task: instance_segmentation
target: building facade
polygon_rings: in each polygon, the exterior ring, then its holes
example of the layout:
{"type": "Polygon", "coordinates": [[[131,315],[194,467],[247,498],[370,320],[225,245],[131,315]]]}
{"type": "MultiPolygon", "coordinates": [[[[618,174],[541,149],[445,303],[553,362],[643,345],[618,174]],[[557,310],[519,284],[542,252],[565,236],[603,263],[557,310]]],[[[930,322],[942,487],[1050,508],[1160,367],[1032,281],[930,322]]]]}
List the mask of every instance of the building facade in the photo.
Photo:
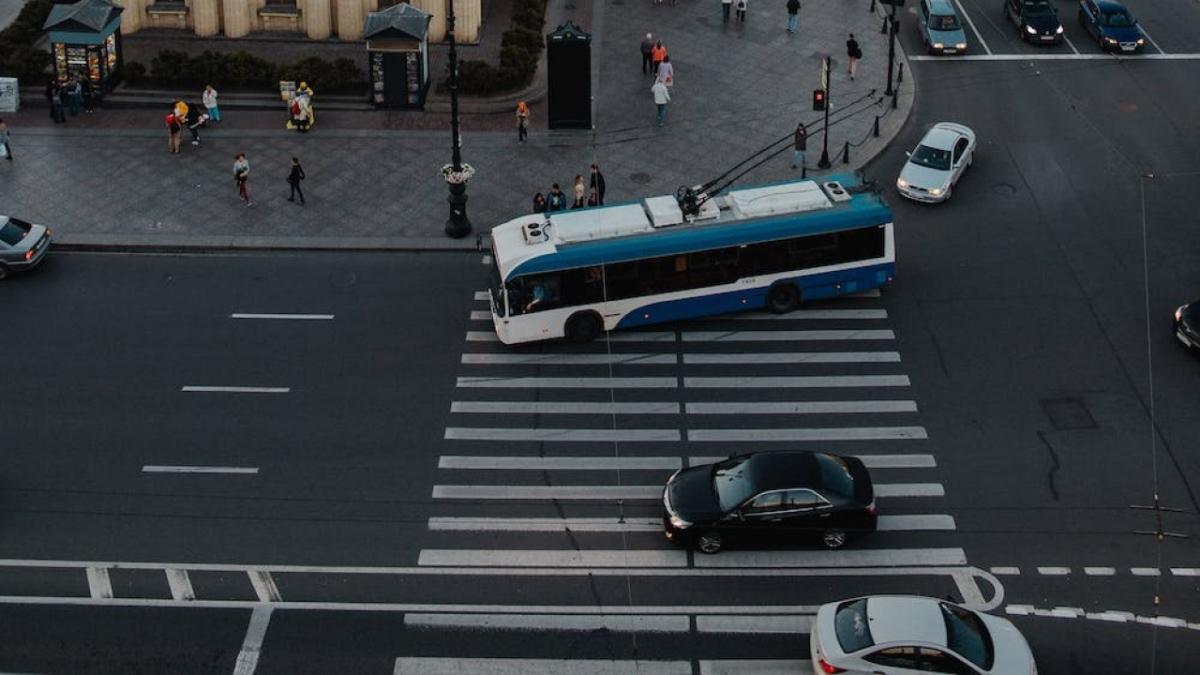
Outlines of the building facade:
{"type": "MultiPolygon", "coordinates": [[[[386,0],[114,0],[125,9],[120,28],[122,34],[134,33],[144,28],[161,28],[185,30],[201,37],[224,36],[230,38],[245,37],[256,31],[292,33],[315,40],[335,39],[352,41],[361,40],[367,13],[395,4],[386,0]]],[[[446,3],[453,1],[456,21],[456,40],[465,43],[477,42],[482,17],[480,0],[411,0],[409,4],[431,15],[428,38],[436,43],[446,39],[446,3]]]]}

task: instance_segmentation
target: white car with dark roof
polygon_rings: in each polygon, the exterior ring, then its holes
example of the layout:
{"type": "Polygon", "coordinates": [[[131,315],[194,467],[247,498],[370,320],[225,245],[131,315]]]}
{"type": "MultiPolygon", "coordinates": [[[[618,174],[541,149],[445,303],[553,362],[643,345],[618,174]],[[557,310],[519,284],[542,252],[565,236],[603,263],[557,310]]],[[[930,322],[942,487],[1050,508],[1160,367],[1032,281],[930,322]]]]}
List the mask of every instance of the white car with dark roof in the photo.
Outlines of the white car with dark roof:
{"type": "Polygon", "coordinates": [[[908,160],[901,171],[896,184],[900,195],[916,201],[935,203],[949,199],[953,188],[967,167],[972,164],[976,143],[976,134],[964,125],[948,122],[942,122],[936,124],[928,131],[914,150],[908,154],[908,160]]]}

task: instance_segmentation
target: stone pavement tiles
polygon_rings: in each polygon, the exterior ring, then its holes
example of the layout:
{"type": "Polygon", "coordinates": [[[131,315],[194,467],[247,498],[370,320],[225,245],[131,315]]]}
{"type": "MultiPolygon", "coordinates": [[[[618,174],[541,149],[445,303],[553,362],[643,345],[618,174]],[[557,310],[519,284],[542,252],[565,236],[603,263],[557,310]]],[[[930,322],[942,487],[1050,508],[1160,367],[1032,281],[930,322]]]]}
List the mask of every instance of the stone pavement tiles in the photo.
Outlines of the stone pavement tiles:
{"type": "MultiPolygon", "coordinates": [[[[568,193],[575,174],[587,175],[590,162],[599,163],[608,181],[608,202],[674,192],[678,186],[711,180],[755,150],[790,134],[798,120],[816,121],[821,115],[811,111],[811,91],[819,85],[820,57],[834,56],[832,104],[860,97],[873,87],[882,92],[886,68],[886,42],[865,0],[809,0],[802,8],[799,33],[787,35],[784,2],[751,2],[746,23],[722,25],[719,0],[682,0],[675,6],[643,0],[596,0],[591,13],[575,20],[594,32],[595,131],[546,131],[544,106],[535,108],[529,144],[517,145],[515,132],[476,132],[464,128],[463,158],[478,170],[470,185],[468,211],[478,233],[529,210],[531,196],[557,180],[568,193]],[[638,42],[647,30],[665,40],[677,77],[666,127],[656,127],[649,77],[641,75],[638,42]],[[844,40],[850,30],[856,33],[865,55],[854,83],[844,74],[844,40]]],[[[84,129],[70,126],[13,128],[16,163],[0,167],[0,210],[52,225],[61,241],[88,234],[182,242],[191,237],[440,238],[448,210],[439,168],[450,159],[449,132],[334,129],[319,123],[313,133],[238,129],[233,115],[227,127],[205,134],[201,148],[192,148],[185,133],[182,155],[168,155],[163,129],[84,129]],[[247,209],[238,201],[230,167],[236,152],[246,152],[252,164],[250,187],[255,206],[247,209]],[[305,208],[286,202],[288,157],[299,155],[307,171],[305,208]]],[[[856,148],[849,167],[839,164],[842,140],[861,140],[871,129],[875,109],[831,130],[830,149],[834,173],[858,166],[871,148],[856,148]]],[[[790,149],[742,178],[741,185],[799,176],[789,169],[790,149]]],[[[899,130],[912,99],[905,96],[901,110],[887,115],[884,138],[872,142],[876,147],[899,130]]],[[[820,136],[809,141],[809,165],[820,157],[820,136]]]]}

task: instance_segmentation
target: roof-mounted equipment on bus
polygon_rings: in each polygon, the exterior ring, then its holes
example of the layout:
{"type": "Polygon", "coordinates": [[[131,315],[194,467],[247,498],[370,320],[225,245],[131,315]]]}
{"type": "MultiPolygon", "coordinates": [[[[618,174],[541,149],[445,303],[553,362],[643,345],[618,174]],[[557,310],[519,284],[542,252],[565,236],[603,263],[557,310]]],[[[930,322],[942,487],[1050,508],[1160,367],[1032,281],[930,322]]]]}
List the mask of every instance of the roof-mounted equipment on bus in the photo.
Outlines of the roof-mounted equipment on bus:
{"type": "Polygon", "coordinates": [[[527,244],[532,244],[543,243],[549,241],[550,235],[550,222],[539,220],[525,223],[522,228],[522,232],[524,239],[527,244]]]}
{"type": "Polygon", "coordinates": [[[823,190],[830,200],[834,202],[847,202],[851,200],[851,194],[839,181],[826,181],[821,184],[823,190]]]}

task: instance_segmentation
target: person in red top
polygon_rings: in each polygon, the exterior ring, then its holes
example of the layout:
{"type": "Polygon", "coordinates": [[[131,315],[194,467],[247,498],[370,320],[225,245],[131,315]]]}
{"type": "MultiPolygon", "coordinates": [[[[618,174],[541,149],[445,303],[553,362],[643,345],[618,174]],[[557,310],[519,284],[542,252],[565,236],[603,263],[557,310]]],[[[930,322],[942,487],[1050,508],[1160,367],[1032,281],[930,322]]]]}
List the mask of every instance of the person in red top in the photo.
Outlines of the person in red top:
{"type": "Polygon", "coordinates": [[[173,110],[165,116],[164,122],[169,132],[169,144],[168,148],[170,153],[177,154],[180,152],[180,138],[182,123],[173,110]]]}
{"type": "Polygon", "coordinates": [[[651,57],[653,73],[657,76],[659,66],[667,55],[667,51],[661,41],[657,41],[651,51],[651,57]]]}

